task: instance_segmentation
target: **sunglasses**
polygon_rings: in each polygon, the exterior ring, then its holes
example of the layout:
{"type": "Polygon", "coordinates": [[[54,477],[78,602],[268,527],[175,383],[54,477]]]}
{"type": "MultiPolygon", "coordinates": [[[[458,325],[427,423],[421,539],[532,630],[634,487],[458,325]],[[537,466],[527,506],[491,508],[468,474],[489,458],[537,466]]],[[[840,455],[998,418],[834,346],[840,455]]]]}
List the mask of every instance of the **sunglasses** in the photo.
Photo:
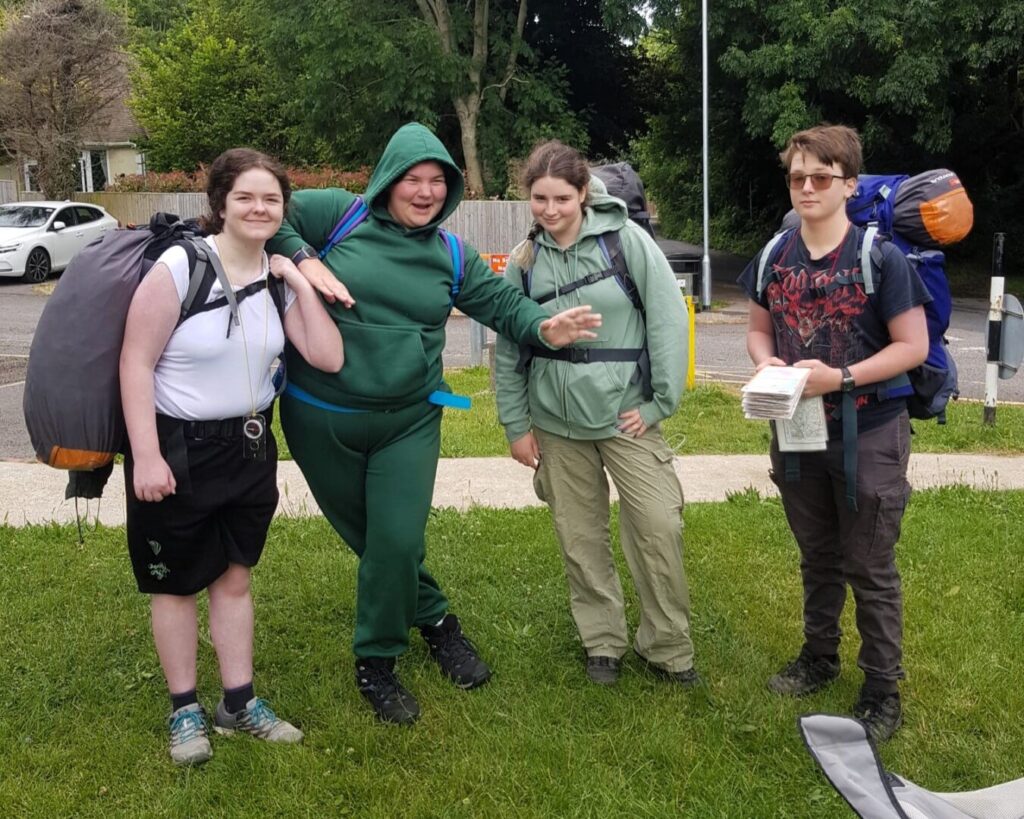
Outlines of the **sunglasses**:
{"type": "Polygon", "coordinates": [[[848,176],[822,173],[809,174],[797,173],[787,173],[785,177],[788,185],[791,190],[802,190],[807,179],[810,179],[814,190],[821,191],[829,189],[832,185],[834,179],[839,179],[844,180],[850,178],[848,176]]]}

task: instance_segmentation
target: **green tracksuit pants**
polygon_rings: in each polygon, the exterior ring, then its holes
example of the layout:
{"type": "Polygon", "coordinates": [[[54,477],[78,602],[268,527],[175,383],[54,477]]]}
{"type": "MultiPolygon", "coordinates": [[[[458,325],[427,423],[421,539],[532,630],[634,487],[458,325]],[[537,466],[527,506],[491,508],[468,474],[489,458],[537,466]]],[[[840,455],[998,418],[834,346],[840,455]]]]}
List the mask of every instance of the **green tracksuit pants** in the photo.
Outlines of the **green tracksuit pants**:
{"type": "Polygon", "coordinates": [[[447,613],[448,601],[425,567],[425,529],[432,499],[440,447],[441,408],[424,402],[390,412],[337,413],[314,407],[286,394],[281,399],[281,421],[292,454],[302,471],[314,497],[329,522],[359,558],[354,652],[357,657],[396,657],[408,648],[410,627],[437,623],[447,613]]]}

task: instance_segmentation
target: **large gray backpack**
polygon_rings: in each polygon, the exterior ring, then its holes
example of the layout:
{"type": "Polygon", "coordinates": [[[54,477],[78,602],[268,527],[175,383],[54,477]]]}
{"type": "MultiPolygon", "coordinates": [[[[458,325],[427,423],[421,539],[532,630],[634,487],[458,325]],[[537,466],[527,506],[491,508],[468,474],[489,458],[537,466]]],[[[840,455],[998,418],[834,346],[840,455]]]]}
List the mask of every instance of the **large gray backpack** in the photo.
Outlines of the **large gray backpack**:
{"type": "Polygon", "coordinates": [[[970,792],[946,793],[928,791],[902,777],[885,771],[873,743],[869,740],[863,723],[852,718],[826,714],[813,714],[799,717],[798,724],[809,751],[831,784],[861,819],[1024,819],[1024,778],[970,792]]]}
{"type": "MultiPolygon", "coordinates": [[[[127,312],[137,285],[164,251],[177,244],[183,247],[189,259],[190,285],[182,305],[179,324],[195,313],[220,306],[221,298],[206,304],[213,282],[219,279],[226,294],[222,301],[235,313],[240,299],[267,286],[264,280],[236,293],[232,289],[215,253],[208,253],[197,225],[182,222],[172,214],[156,213],[147,226],[110,231],[85,247],[73,258],[43,310],[31,345],[22,406],[29,435],[39,461],[70,472],[65,498],[100,498],[117,454],[126,452],[127,438],[120,397],[119,364],[127,312]]],[[[283,289],[278,279],[272,279],[271,293],[279,313],[283,313],[283,289]]]]}
{"type": "Polygon", "coordinates": [[[608,194],[621,200],[626,204],[629,218],[640,226],[654,238],[654,232],[642,181],[632,166],[625,162],[590,167],[590,173],[600,179],[606,187],[608,194]]]}

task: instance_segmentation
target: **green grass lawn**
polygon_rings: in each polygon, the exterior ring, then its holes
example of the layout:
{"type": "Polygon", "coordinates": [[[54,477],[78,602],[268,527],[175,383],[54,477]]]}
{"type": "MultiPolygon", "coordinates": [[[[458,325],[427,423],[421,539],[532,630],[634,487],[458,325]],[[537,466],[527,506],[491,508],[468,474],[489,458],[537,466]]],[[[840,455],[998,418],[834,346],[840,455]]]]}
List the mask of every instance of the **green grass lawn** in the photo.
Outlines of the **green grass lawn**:
{"type": "MultiPolygon", "coordinates": [[[[665,438],[678,454],[748,454],[767,453],[770,440],[768,422],[747,420],[743,417],[738,391],[716,384],[708,384],[684,393],[679,410],[662,425],[665,438]]],[[[1024,451],[1024,407],[1003,404],[998,407],[996,427],[987,427],[982,424],[983,405],[977,402],[958,401],[950,404],[946,426],[933,422],[914,422],[915,435],[913,446],[914,452],[946,452],[961,451],[1017,454],[1024,451]]],[[[508,446],[497,418],[494,396],[489,387],[489,375],[487,369],[476,368],[449,372],[446,377],[454,391],[473,396],[473,407],[469,412],[446,411],[442,429],[442,454],[447,457],[494,456],[508,455],[508,446]]]]}
{"type": "MultiPolygon", "coordinates": [[[[457,691],[441,678],[417,636],[398,668],[421,702],[424,718],[412,729],[378,725],[354,688],[350,655],[356,561],[322,520],[277,519],[254,581],[257,610],[257,687],[308,738],[302,747],[267,747],[247,738],[214,738],[215,759],[199,770],[176,770],[167,759],[164,719],[169,707],[148,627],[146,598],[134,591],[121,528],[100,529],[78,547],[73,527],[0,528],[0,811],[5,816],[296,816],[451,817],[537,816],[838,817],[849,815],[803,749],[794,722],[800,712],[848,710],[859,688],[852,604],[846,614],[842,677],[831,689],[797,702],[766,692],[764,682],[800,645],[800,591],[796,553],[779,503],[747,491],[723,503],[690,505],[686,511],[686,546],[698,667],[711,684],[703,691],[680,691],[646,673],[630,655],[617,689],[588,684],[570,614],[561,562],[546,510],[437,510],[428,528],[430,564],[496,675],[477,692],[457,691]]],[[[914,495],[898,554],[906,591],[906,727],[882,750],[886,766],[936,791],[976,788],[1021,776],[1019,750],[1024,744],[1024,653],[1023,492],[988,493],[952,488],[914,495]]],[[[200,697],[212,709],[219,691],[208,634],[200,646],[200,697]]],[[[627,581],[631,626],[636,624],[636,601],[627,581]]]]}
{"type": "MultiPolygon", "coordinates": [[[[742,415],[738,390],[717,384],[707,384],[685,392],[677,412],[663,423],[663,435],[678,455],[768,453],[770,434],[767,422],[746,420],[742,415]]],[[[980,402],[958,401],[949,404],[947,424],[914,421],[914,452],[984,452],[998,454],[1018,454],[1024,451],[1024,406],[1001,404],[998,408],[996,426],[982,425],[983,406],[980,402]]],[[[446,372],[446,379],[454,392],[472,396],[472,407],[470,411],[446,410],[442,423],[442,457],[480,457],[509,455],[508,447],[502,428],[498,422],[494,394],[489,387],[489,371],[485,368],[471,368],[446,372]]],[[[274,426],[282,458],[290,458],[277,415],[274,426]]]]}

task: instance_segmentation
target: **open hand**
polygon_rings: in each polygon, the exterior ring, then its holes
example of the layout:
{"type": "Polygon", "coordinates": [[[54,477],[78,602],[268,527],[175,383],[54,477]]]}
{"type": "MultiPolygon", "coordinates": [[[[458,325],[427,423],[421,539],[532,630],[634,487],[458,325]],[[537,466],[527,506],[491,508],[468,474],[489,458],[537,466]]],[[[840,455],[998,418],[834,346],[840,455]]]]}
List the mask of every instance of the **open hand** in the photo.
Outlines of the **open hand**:
{"type": "Polygon", "coordinates": [[[602,318],[600,314],[591,312],[591,308],[588,304],[563,311],[542,322],[540,326],[541,335],[548,344],[554,347],[563,347],[578,340],[590,340],[598,337],[589,329],[601,326],[602,318]]]}
{"type": "Polygon", "coordinates": [[[329,303],[339,302],[348,309],[356,303],[343,283],[339,281],[327,266],[318,259],[306,259],[301,262],[298,269],[306,279],[324,298],[329,303]]]}

